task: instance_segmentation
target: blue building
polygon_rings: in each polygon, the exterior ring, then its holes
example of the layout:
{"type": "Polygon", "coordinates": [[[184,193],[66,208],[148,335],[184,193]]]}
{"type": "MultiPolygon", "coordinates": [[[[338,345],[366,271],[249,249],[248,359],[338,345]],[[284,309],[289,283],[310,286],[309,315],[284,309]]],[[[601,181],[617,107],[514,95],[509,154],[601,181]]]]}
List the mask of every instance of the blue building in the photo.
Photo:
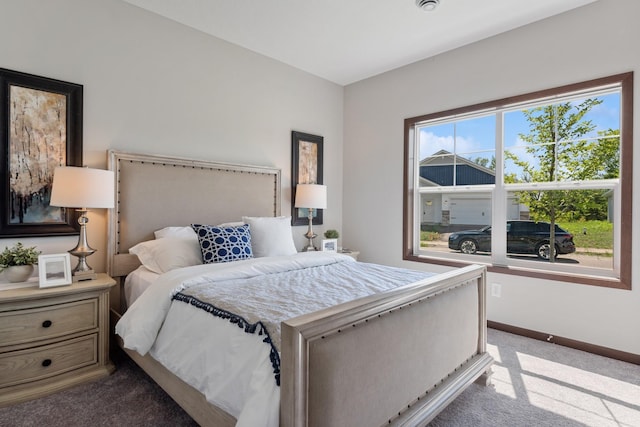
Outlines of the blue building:
{"type": "MultiPolygon", "coordinates": [[[[460,193],[440,191],[436,193],[421,193],[421,222],[425,224],[454,225],[490,225],[492,208],[491,193],[484,191],[471,191],[460,193]]],[[[495,184],[495,171],[445,150],[441,150],[425,158],[420,163],[420,187],[443,187],[460,186],[491,185],[495,184]]],[[[515,196],[507,198],[508,219],[528,219],[528,211],[526,207],[519,204],[515,196]]]]}

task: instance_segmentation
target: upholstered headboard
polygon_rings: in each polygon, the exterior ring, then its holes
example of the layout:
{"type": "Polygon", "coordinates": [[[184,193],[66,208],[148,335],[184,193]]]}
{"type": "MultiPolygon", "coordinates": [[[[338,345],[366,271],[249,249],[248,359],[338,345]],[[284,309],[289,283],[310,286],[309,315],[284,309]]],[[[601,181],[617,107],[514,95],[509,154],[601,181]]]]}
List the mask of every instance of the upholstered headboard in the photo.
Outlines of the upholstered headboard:
{"type": "Polygon", "coordinates": [[[139,265],[138,257],[128,253],[128,249],[140,242],[154,238],[153,232],[167,226],[185,226],[192,223],[215,224],[240,220],[242,216],[276,216],[280,214],[281,182],[280,170],[275,168],[212,162],[200,160],[121,152],[110,150],[108,154],[108,169],[115,171],[116,189],[115,208],[109,214],[108,273],[114,277],[126,275],[139,265]]]}

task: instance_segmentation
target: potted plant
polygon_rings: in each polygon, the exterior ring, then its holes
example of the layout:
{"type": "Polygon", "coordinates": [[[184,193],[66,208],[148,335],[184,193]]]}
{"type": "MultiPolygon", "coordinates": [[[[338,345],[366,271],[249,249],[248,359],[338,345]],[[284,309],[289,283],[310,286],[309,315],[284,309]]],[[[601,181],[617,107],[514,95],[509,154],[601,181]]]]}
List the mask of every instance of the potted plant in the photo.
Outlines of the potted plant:
{"type": "Polygon", "coordinates": [[[330,239],[335,239],[339,238],[339,233],[337,230],[333,229],[327,229],[324,234],[325,238],[330,239]]]}
{"type": "Polygon", "coordinates": [[[0,272],[3,272],[8,281],[13,283],[26,281],[31,275],[34,269],[34,265],[38,263],[38,257],[41,252],[36,250],[35,247],[26,247],[19,242],[10,248],[6,246],[4,250],[0,255],[0,272]]]}
{"type": "Polygon", "coordinates": [[[325,251],[336,252],[338,249],[338,240],[339,234],[337,230],[333,229],[329,229],[324,232],[324,238],[322,242],[322,250],[325,251]]]}

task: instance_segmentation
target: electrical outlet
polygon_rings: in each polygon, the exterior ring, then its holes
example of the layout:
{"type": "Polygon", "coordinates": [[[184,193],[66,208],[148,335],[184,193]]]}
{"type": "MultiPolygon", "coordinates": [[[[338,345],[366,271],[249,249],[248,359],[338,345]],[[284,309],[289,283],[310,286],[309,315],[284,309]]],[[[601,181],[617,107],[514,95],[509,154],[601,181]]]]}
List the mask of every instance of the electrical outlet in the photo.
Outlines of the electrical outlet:
{"type": "Polygon", "coordinates": [[[491,286],[491,296],[496,297],[501,297],[501,284],[496,283],[492,283],[491,286]]]}

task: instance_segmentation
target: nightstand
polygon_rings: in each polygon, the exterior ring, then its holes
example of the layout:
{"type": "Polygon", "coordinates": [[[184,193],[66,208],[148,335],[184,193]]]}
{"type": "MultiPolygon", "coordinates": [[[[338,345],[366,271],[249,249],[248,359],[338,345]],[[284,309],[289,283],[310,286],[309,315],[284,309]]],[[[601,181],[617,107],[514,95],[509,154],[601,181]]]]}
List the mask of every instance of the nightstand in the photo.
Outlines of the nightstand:
{"type": "Polygon", "coordinates": [[[95,280],[75,282],[71,285],[41,289],[36,287],[4,290],[0,292],[0,407],[39,397],[82,383],[94,380],[108,375],[115,369],[109,358],[109,290],[117,282],[106,274],[99,274],[95,280]]]}

